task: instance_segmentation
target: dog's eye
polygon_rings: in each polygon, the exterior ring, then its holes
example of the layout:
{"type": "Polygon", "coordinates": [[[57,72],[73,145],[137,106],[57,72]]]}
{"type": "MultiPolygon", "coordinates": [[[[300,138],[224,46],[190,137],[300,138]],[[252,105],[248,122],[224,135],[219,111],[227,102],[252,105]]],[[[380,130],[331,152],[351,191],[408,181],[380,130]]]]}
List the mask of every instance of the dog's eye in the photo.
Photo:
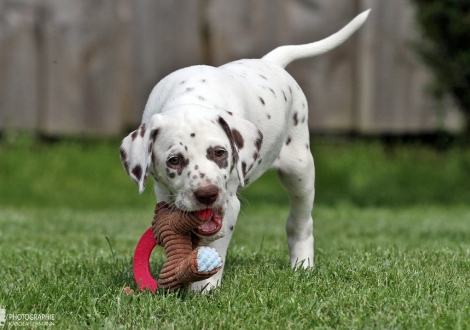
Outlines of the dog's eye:
{"type": "Polygon", "coordinates": [[[223,149],[216,149],[214,152],[215,156],[217,157],[221,157],[225,155],[226,151],[223,149]]]}
{"type": "Polygon", "coordinates": [[[175,166],[180,165],[180,158],[178,157],[172,157],[168,159],[168,161],[170,164],[175,166]]]}

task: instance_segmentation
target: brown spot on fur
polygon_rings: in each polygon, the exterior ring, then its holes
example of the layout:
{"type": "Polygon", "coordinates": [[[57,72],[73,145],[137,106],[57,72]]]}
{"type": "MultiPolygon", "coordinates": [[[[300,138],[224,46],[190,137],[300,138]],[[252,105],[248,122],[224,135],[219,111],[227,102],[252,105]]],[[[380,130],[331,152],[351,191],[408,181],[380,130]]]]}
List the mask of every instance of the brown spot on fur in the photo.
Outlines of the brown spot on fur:
{"type": "Polygon", "coordinates": [[[136,136],[137,138],[138,132],[137,130],[136,130],[132,133],[131,138],[133,140],[135,140],[136,136]]]}
{"type": "Polygon", "coordinates": [[[299,121],[298,120],[298,114],[296,111],[293,116],[294,126],[297,126],[299,121]]]}
{"type": "Polygon", "coordinates": [[[233,113],[231,111],[227,111],[228,114],[232,116],[233,116],[233,113]]]}
{"type": "Polygon", "coordinates": [[[126,160],[128,156],[126,151],[125,151],[123,147],[120,147],[119,152],[120,150],[120,157],[122,161],[125,161],[126,160]]]}
{"type": "Polygon", "coordinates": [[[234,140],[229,126],[225,120],[221,117],[220,116],[218,120],[219,124],[226,134],[230,144],[232,151],[232,156],[233,160],[232,167],[231,172],[233,168],[233,164],[237,163],[239,158],[237,150],[236,151],[234,140]]]}
{"type": "Polygon", "coordinates": [[[140,136],[143,137],[144,137],[146,129],[146,125],[145,123],[141,125],[140,130],[140,136]]]}
{"type": "Polygon", "coordinates": [[[167,168],[165,169],[166,171],[167,176],[171,179],[174,179],[176,175],[175,174],[175,173],[171,171],[167,168]]]}
{"type": "Polygon", "coordinates": [[[215,148],[211,147],[209,147],[206,152],[206,158],[216,163],[219,168],[227,168],[228,166],[228,154],[226,151],[223,156],[219,157],[215,155],[215,148]]]}
{"type": "Polygon", "coordinates": [[[247,168],[247,164],[244,162],[242,162],[242,172],[243,176],[245,176],[247,171],[246,166],[247,168]]]}
{"type": "Polygon", "coordinates": [[[263,140],[263,135],[261,131],[259,129],[258,132],[258,137],[255,141],[255,145],[258,152],[261,148],[263,140]]]}
{"type": "Polygon", "coordinates": [[[286,141],[286,145],[289,145],[291,143],[291,139],[289,136],[286,141]]]}
{"type": "Polygon", "coordinates": [[[265,105],[265,102],[263,98],[261,97],[259,97],[260,102],[264,105],[265,105]]]}
{"type": "Polygon", "coordinates": [[[141,181],[140,180],[142,176],[142,169],[140,165],[136,165],[132,170],[132,174],[134,174],[134,175],[137,179],[137,180],[141,181]]]}
{"type": "Polygon", "coordinates": [[[166,164],[168,168],[170,168],[176,170],[178,175],[181,175],[184,168],[189,164],[189,160],[184,158],[184,156],[180,153],[176,154],[178,155],[174,155],[179,158],[180,162],[178,165],[175,165],[171,164],[168,160],[166,164]]]}
{"type": "Polygon", "coordinates": [[[205,173],[199,173],[199,175],[201,179],[205,177],[205,173]]]}
{"type": "Polygon", "coordinates": [[[233,139],[235,143],[235,145],[239,148],[237,149],[242,149],[244,145],[244,140],[242,136],[238,130],[234,129],[231,130],[231,131],[233,139]]]}
{"type": "Polygon", "coordinates": [[[195,133],[191,133],[190,135],[191,137],[195,137],[195,133]]]}
{"type": "Polygon", "coordinates": [[[287,102],[287,98],[285,93],[286,92],[282,91],[285,101],[286,102],[287,102]]]}
{"type": "Polygon", "coordinates": [[[267,114],[268,121],[270,118],[271,120],[271,115],[269,114],[267,114]]]}
{"type": "Polygon", "coordinates": [[[159,129],[155,129],[151,131],[150,134],[150,138],[154,143],[158,135],[159,131],[159,129]]]}

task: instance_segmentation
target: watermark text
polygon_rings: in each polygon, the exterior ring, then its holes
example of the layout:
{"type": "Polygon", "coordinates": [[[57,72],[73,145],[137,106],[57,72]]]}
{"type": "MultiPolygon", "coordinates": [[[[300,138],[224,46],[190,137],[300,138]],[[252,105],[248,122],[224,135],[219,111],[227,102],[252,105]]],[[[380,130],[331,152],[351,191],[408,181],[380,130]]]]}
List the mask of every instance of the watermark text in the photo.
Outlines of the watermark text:
{"type": "Polygon", "coordinates": [[[24,327],[46,327],[55,325],[55,314],[44,314],[22,313],[17,313],[13,314],[7,313],[6,309],[0,308],[0,327],[4,327],[7,323],[9,326],[24,327]]]}

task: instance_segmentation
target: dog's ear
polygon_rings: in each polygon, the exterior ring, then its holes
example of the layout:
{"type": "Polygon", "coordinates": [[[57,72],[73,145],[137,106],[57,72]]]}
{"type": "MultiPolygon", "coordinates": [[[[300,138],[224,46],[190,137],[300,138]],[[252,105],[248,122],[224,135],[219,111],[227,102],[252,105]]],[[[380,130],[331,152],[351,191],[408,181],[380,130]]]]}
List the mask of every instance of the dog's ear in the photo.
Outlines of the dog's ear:
{"type": "Polygon", "coordinates": [[[120,155],[123,166],[127,173],[138,185],[140,194],[144,191],[146,185],[149,169],[151,163],[153,146],[159,132],[159,122],[161,125],[161,115],[157,114],[152,116],[149,122],[141,124],[138,128],[123,139],[120,149],[120,155]]]}
{"type": "Polygon", "coordinates": [[[227,135],[231,145],[233,157],[233,163],[237,171],[239,180],[242,187],[245,185],[245,177],[259,159],[259,154],[263,141],[263,135],[259,128],[251,122],[229,112],[219,114],[218,122],[227,135]]]}

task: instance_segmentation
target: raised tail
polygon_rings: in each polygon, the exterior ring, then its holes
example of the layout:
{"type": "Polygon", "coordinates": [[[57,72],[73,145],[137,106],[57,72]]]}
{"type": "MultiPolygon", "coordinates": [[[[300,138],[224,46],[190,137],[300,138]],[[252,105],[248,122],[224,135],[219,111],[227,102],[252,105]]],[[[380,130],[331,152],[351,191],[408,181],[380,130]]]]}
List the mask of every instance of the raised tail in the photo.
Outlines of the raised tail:
{"type": "Polygon", "coordinates": [[[346,40],[357,30],[364,24],[370,12],[370,9],[365,11],[357,16],[348,24],[342,29],[329,37],[319,41],[308,44],[300,45],[294,45],[282,46],[277,48],[265,55],[262,59],[274,62],[285,68],[287,65],[296,60],[315,56],[327,52],[343,43],[346,40]]]}

